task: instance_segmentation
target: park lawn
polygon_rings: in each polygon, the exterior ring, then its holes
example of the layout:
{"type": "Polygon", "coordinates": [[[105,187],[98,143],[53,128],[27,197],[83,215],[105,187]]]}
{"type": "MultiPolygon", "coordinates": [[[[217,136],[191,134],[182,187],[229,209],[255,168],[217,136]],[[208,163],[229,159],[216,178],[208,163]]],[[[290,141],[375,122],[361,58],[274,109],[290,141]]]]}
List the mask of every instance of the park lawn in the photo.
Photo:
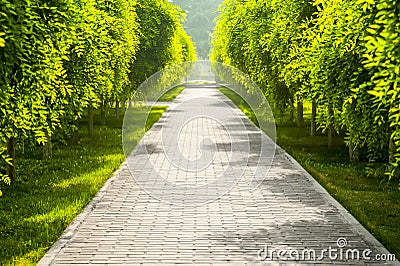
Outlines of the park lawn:
{"type": "MultiPolygon", "coordinates": [[[[335,140],[336,148],[329,150],[327,146],[327,137],[322,134],[314,137],[310,136],[310,108],[306,104],[304,117],[307,126],[302,128],[297,127],[295,123],[282,123],[277,125],[277,143],[299,162],[314,178],[386,247],[399,258],[400,254],[400,191],[396,183],[388,183],[381,165],[365,163],[351,163],[348,159],[348,150],[343,141],[343,137],[337,136],[335,140]]],[[[241,97],[227,88],[223,87],[219,89],[238,106],[250,119],[255,118],[251,110],[241,97]]]]}
{"type": "MultiPolygon", "coordinates": [[[[124,159],[121,140],[123,116],[118,119],[113,116],[110,109],[107,119],[107,126],[100,126],[100,114],[96,111],[94,115],[95,124],[93,137],[89,139],[85,119],[80,122],[79,140],[78,144],[71,145],[54,144],[52,158],[48,160],[41,160],[41,151],[29,152],[29,156],[17,154],[17,180],[7,187],[2,187],[3,195],[0,199],[0,265],[29,265],[36,264],[62,233],[70,223],[85,207],[92,199],[98,191],[120,166],[124,159]]],[[[158,120],[167,107],[163,106],[153,108],[149,115],[146,128],[150,128],[152,124],[158,120]]],[[[145,131],[138,123],[136,141],[139,142],[145,131]]]]}
{"type": "Polygon", "coordinates": [[[161,96],[157,101],[160,102],[171,102],[186,88],[183,86],[177,86],[173,88],[166,93],[161,96]]]}

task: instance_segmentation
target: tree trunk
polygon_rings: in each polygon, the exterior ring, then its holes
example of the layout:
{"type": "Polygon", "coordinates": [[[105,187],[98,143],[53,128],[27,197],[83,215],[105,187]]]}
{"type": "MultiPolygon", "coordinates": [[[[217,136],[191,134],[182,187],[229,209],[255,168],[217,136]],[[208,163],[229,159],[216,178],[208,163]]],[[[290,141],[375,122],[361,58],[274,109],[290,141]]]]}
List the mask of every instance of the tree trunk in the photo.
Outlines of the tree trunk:
{"type": "Polygon", "coordinates": [[[132,100],[130,100],[128,106],[129,109],[133,108],[132,107],[132,100]]]}
{"type": "Polygon", "coordinates": [[[21,155],[25,155],[25,151],[26,147],[25,148],[26,144],[26,139],[24,138],[21,144],[18,149],[21,155]]]}
{"type": "Polygon", "coordinates": [[[292,104],[290,106],[289,121],[289,122],[293,122],[294,120],[294,108],[292,104]]]}
{"type": "Polygon", "coordinates": [[[330,126],[329,124],[328,131],[328,149],[329,149],[333,148],[334,144],[333,146],[334,142],[333,144],[334,136],[334,129],[332,123],[330,126]]]}
{"type": "Polygon", "coordinates": [[[102,104],[101,107],[101,125],[104,126],[106,125],[106,104],[102,104]]]}
{"type": "Polygon", "coordinates": [[[78,122],[79,124],[78,120],[76,120],[73,122],[75,127],[72,137],[72,144],[77,144],[79,139],[78,138],[78,122]]]}
{"type": "Polygon", "coordinates": [[[93,124],[93,107],[94,106],[90,105],[88,107],[88,132],[90,137],[93,136],[94,127],[93,124]]]}
{"type": "Polygon", "coordinates": [[[16,179],[16,175],[15,156],[15,138],[13,137],[11,137],[7,139],[7,153],[10,158],[11,158],[10,163],[12,164],[7,164],[7,175],[11,178],[9,179],[14,180],[16,179]]]}
{"type": "Polygon", "coordinates": [[[125,113],[126,103],[126,99],[123,99],[122,103],[122,107],[121,111],[124,113],[125,113]]]}
{"type": "Polygon", "coordinates": [[[393,173],[395,169],[395,168],[392,164],[396,162],[395,155],[394,157],[395,148],[394,141],[390,134],[389,145],[389,151],[388,172],[390,173],[390,177],[388,178],[391,178],[393,173]]]}
{"type": "Polygon", "coordinates": [[[334,112],[331,105],[330,107],[329,105],[328,110],[329,118],[331,121],[329,122],[328,129],[328,147],[329,149],[333,148],[334,134],[334,112]]]}
{"type": "Polygon", "coordinates": [[[389,163],[391,164],[396,162],[394,154],[395,150],[395,147],[394,142],[392,137],[390,135],[389,144],[389,163]]]}
{"type": "Polygon", "coordinates": [[[311,136],[316,136],[316,120],[317,104],[314,102],[312,102],[312,106],[311,121],[311,133],[310,131],[311,136]]]}
{"type": "Polygon", "coordinates": [[[46,160],[51,158],[52,156],[52,147],[51,136],[47,136],[48,141],[44,144],[43,149],[43,159],[46,160]]]}
{"type": "Polygon", "coordinates": [[[302,127],[304,126],[304,122],[303,107],[302,99],[301,98],[299,94],[297,97],[297,123],[298,127],[302,127]]]}
{"type": "Polygon", "coordinates": [[[120,116],[120,103],[118,99],[116,99],[115,110],[115,116],[118,120],[120,116]]]}
{"type": "Polygon", "coordinates": [[[350,131],[349,151],[349,157],[350,161],[355,162],[359,162],[359,155],[358,148],[354,145],[353,136],[352,138],[352,134],[350,131]]]}

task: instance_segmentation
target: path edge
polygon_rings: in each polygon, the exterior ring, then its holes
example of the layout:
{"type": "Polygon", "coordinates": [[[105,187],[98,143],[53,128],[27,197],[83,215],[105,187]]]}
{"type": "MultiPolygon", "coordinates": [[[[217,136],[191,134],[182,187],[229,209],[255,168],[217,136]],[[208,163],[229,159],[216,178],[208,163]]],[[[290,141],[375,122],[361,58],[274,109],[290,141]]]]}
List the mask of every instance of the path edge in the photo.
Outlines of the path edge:
{"type": "MultiPolygon", "coordinates": [[[[360,236],[373,246],[380,254],[393,254],[381,243],[346,209],[306,170],[285,150],[281,147],[273,140],[272,140],[275,144],[275,150],[276,148],[275,156],[281,154],[286,157],[290,163],[301,172],[321,195],[330,203],[335,207],[342,216],[360,236]]],[[[126,165],[126,159],[106,182],[84,209],[67,227],[58,239],[41,259],[38,263],[38,265],[52,265],[52,263],[56,257],[75,234],[79,227],[93,211],[106,194],[108,189],[113,185],[115,180],[119,177],[121,172],[126,165]]],[[[397,257],[395,261],[390,261],[382,262],[382,264],[395,265],[400,265],[397,257]]],[[[264,132],[253,124],[263,134],[268,138],[271,138],[264,132]]],[[[232,102],[236,109],[243,113],[236,105],[232,102]]],[[[136,151],[138,144],[132,152],[133,153],[136,151]]],[[[231,100],[224,95],[230,102],[231,100]]],[[[158,122],[157,120],[153,126],[158,122]]],[[[139,144],[142,139],[137,143],[139,144]]]]}
{"type": "MultiPolygon", "coordinates": [[[[330,203],[336,208],[342,216],[360,236],[373,246],[380,254],[393,254],[369,231],[340,203],[302,166],[286,151],[276,143],[276,150],[279,152],[275,154],[281,153],[283,155],[300,171],[304,174],[304,175],[320,194],[330,203]]],[[[400,262],[396,256],[396,261],[382,261],[382,264],[395,265],[400,266],[400,262]]],[[[378,261],[371,261],[376,263],[378,261]]]]}
{"type": "MultiPolygon", "coordinates": [[[[129,169],[130,174],[132,174],[130,169],[127,163],[126,157],[119,167],[105,183],[88,204],[73,220],[66,228],[58,239],[46,253],[39,261],[37,265],[42,266],[52,265],[52,263],[56,258],[57,256],[65,246],[72,238],[75,234],[79,227],[93,211],[106,194],[108,189],[113,185],[115,180],[119,177],[121,172],[125,169],[129,169]]],[[[166,115],[166,111],[162,115],[142,137],[135,146],[131,153],[134,154],[138,149],[140,144],[143,140],[146,134],[148,134],[156,124],[160,121],[162,117],[166,115]]],[[[168,108],[175,103],[177,98],[179,98],[179,94],[174,100],[168,104],[168,108]]],[[[150,106],[155,106],[153,102],[149,102],[150,106]]]]}
{"type": "MultiPolygon", "coordinates": [[[[280,154],[284,156],[295,168],[301,172],[314,187],[318,193],[319,193],[330,203],[336,208],[341,215],[350,225],[352,229],[360,235],[366,242],[371,244],[380,254],[393,254],[369,231],[339,202],[295,159],[274,140],[270,137],[262,130],[258,127],[249,119],[252,124],[256,128],[266,137],[275,143],[275,156],[280,154]]],[[[396,257],[396,261],[382,261],[381,264],[395,265],[400,266],[399,258],[396,257]]],[[[248,118],[236,104],[225,95],[222,93],[228,100],[232,102],[235,109],[236,109],[248,118]]],[[[229,88],[224,84],[218,83],[216,84],[220,86],[229,88]]],[[[375,263],[378,261],[371,261],[375,263]]],[[[256,188],[260,190],[260,187],[256,188]]]]}
{"type": "Polygon", "coordinates": [[[93,211],[106,194],[108,189],[112,186],[116,178],[118,177],[125,166],[126,162],[124,161],[120,166],[105,183],[102,187],[96,194],[94,197],[82,211],[67,227],[58,239],[46,253],[41,259],[38,263],[39,266],[52,265],[52,263],[56,257],[75,234],[79,227],[93,211]]]}

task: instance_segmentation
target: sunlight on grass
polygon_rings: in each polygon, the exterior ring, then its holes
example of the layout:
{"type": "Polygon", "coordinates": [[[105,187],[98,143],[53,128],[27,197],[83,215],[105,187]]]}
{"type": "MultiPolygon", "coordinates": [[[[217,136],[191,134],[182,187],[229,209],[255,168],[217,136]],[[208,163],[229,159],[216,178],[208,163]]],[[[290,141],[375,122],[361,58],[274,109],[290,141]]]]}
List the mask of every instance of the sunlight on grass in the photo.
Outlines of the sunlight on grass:
{"type": "MultiPolygon", "coordinates": [[[[28,155],[18,158],[18,166],[17,170],[18,178],[12,185],[3,189],[4,194],[0,199],[0,265],[35,265],[59,237],[70,223],[92,199],[97,192],[119,167],[124,160],[121,140],[122,134],[122,117],[118,119],[110,114],[113,110],[109,110],[107,118],[107,126],[100,126],[100,114],[97,110],[94,115],[95,123],[95,130],[92,138],[88,137],[86,121],[80,121],[79,145],[71,145],[65,146],[55,143],[52,160],[43,161],[28,155]]],[[[157,106],[151,110],[147,120],[146,128],[149,129],[162,115],[166,108],[157,106]]],[[[137,125],[133,138],[138,143],[145,133],[144,125],[137,125]]]]}
{"type": "Polygon", "coordinates": [[[170,90],[166,93],[161,96],[158,100],[160,102],[171,102],[186,88],[183,86],[178,86],[170,90]]]}
{"type": "MultiPolygon", "coordinates": [[[[66,189],[71,186],[77,186],[81,184],[85,184],[88,182],[92,183],[96,180],[94,177],[103,175],[104,174],[108,174],[108,173],[107,169],[99,168],[95,171],[93,171],[89,173],[81,175],[78,175],[69,179],[64,180],[58,183],[54,183],[52,187],[66,189]]],[[[124,160],[123,159],[123,157],[119,154],[112,154],[114,155],[99,156],[94,160],[91,162],[95,161],[103,163],[111,162],[111,163],[124,160]]],[[[141,130],[139,134],[137,136],[139,137],[143,136],[143,131],[141,130]]]]}
{"type": "Polygon", "coordinates": [[[226,96],[234,102],[238,107],[254,124],[258,126],[258,122],[256,117],[250,107],[245,100],[240,97],[237,93],[230,89],[226,87],[220,87],[219,90],[226,96]]]}

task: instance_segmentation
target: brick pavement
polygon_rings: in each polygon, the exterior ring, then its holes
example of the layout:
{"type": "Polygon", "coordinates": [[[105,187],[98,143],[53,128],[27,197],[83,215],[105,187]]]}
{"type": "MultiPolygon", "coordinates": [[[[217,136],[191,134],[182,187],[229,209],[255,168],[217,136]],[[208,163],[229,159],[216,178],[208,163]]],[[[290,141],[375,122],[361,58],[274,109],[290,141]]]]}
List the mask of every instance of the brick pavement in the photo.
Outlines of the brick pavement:
{"type": "MultiPolygon", "coordinates": [[[[372,250],[371,256],[389,252],[369,233],[302,168],[285,151],[278,147],[269,173],[257,190],[250,190],[251,173],[259,156],[261,138],[265,138],[273,155],[273,144],[263,135],[256,137],[250,133],[261,133],[230,101],[217,90],[212,88],[191,88],[185,90],[163,116],[144,137],[133,154],[127,161],[136,167],[130,171],[126,162],[104,186],[95,198],[68,228],[39,264],[45,265],[98,264],[143,264],[148,265],[169,264],[240,265],[285,264],[285,260],[277,261],[275,251],[273,260],[262,261],[259,257],[268,254],[259,250],[283,249],[294,252],[315,250],[318,258],[322,249],[338,249],[337,238],[345,238],[347,245],[343,247],[344,255],[347,249],[372,250]],[[218,199],[212,200],[217,193],[222,194],[218,199]],[[242,178],[236,184],[238,172],[242,178]]],[[[290,261],[289,264],[373,264],[375,261],[331,260],[326,253],[322,261],[290,261]]],[[[268,162],[272,158],[262,158],[268,162]]]]}

